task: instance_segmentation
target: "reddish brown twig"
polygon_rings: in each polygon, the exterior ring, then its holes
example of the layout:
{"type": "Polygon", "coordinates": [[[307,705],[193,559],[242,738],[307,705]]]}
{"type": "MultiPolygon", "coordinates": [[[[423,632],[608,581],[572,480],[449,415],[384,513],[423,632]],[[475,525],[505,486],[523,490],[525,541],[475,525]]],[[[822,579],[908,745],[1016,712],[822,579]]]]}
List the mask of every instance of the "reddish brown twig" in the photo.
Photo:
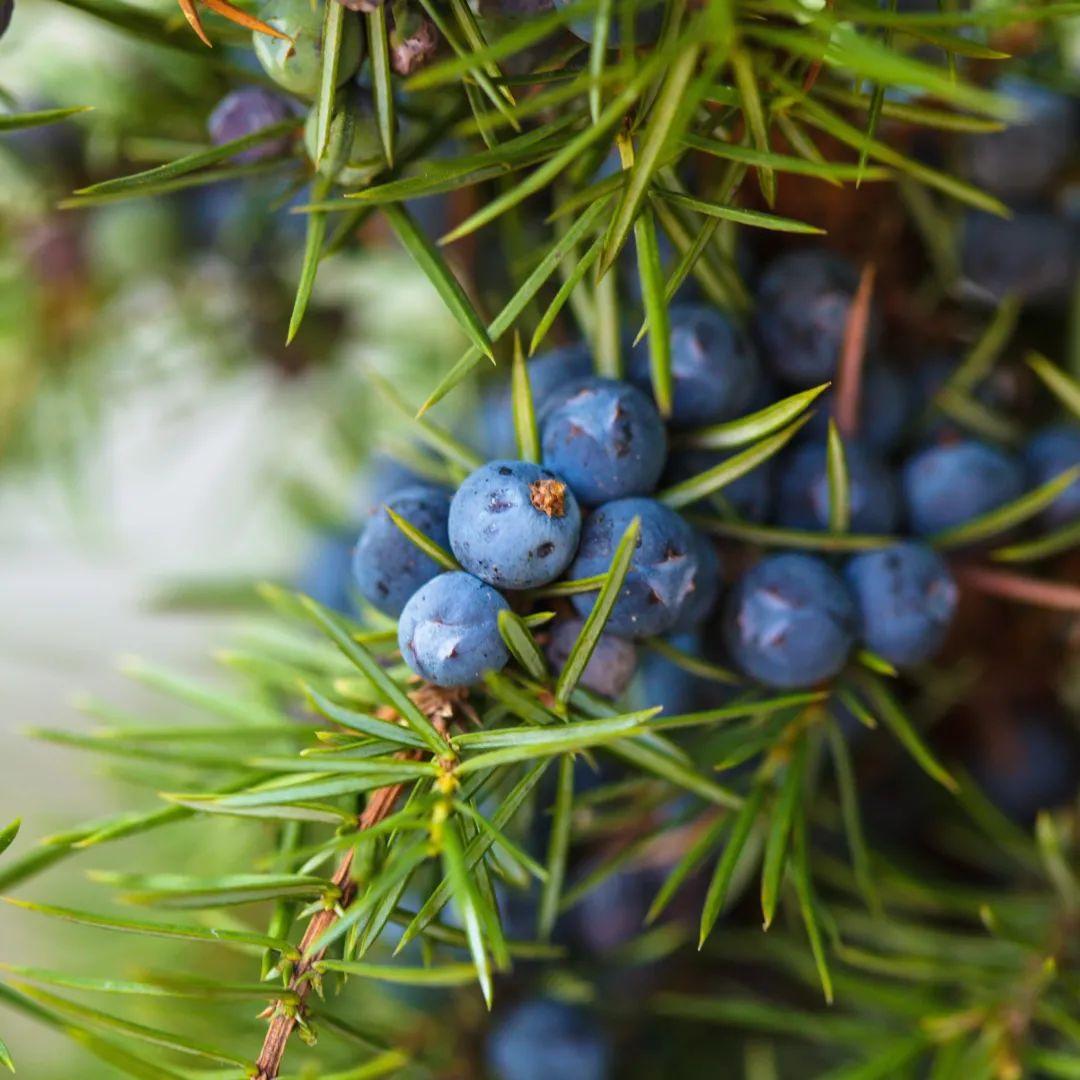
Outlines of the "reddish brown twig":
{"type": "Polygon", "coordinates": [[[1080,613],[1080,587],[1064,583],[1045,580],[980,566],[966,564],[954,567],[954,573],[961,584],[984,593],[1041,607],[1076,613],[1080,613]]]}
{"type": "MultiPolygon", "coordinates": [[[[820,75],[823,64],[823,58],[819,57],[814,60],[808,70],[804,79],[802,88],[804,93],[808,94],[813,88],[820,75]]],[[[826,8],[832,8],[832,0],[827,0],[826,8]]]]}
{"type": "Polygon", "coordinates": [[[853,438],[858,432],[862,378],[876,269],[873,263],[867,263],[863,267],[858,286],[848,314],[836,379],[834,418],[840,434],[847,438],[853,438]]]}
{"type": "MultiPolygon", "coordinates": [[[[347,909],[355,894],[355,885],[350,874],[355,852],[349,851],[338,865],[330,882],[341,891],[336,906],[316,913],[309,922],[299,946],[301,957],[289,980],[289,989],[296,994],[296,1001],[287,1009],[279,1002],[273,1007],[270,1023],[256,1066],[255,1080],[276,1080],[291,1034],[300,1023],[305,999],[311,984],[310,973],[326,953],[324,949],[309,954],[311,947],[338,918],[338,911],[347,909]]],[[[466,688],[443,688],[422,684],[408,695],[431,721],[438,732],[445,737],[455,716],[461,716],[479,725],[480,721],[469,702],[466,688]]],[[[404,785],[398,784],[375,790],[358,821],[357,832],[374,827],[390,815],[404,785]]],[[[376,711],[380,719],[395,721],[398,715],[391,707],[383,707],[376,711]]],[[[404,760],[419,760],[424,755],[419,752],[403,752],[396,756],[404,760]]]]}
{"type": "MultiPolygon", "coordinates": [[[[275,1007],[256,1066],[257,1070],[255,1080],[275,1080],[278,1076],[288,1041],[300,1021],[304,1002],[311,984],[310,974],[315,964],[323,957],[325,949],[309,954],[310,948],[338,918],[334,907],[315,913],[307,926],[300,945],[301,958],[297,963],[289,982],[289,988],[297,997],[298,1001],[287,1010],[279,1004],[275,1007]]],[[[372,827],[390,815],[404,785],[398,784],[374,792],[358,822],[358,832],[372,827]]],[[[340,860],[331,882],[341,891],[337,907],[343,910],[350,904],[356,887],[350,875],[355,852],[350,851],[340,860]]]]}

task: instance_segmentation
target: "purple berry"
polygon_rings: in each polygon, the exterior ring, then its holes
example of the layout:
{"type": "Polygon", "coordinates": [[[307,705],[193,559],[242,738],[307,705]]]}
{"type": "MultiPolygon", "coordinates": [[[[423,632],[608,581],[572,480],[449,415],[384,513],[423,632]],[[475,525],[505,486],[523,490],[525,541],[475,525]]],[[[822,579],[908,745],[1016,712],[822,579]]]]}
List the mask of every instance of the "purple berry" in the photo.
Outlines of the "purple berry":
{"type": "MultiPolygon", "coordinates": [[[[633,677],[637,664],[637,652],[632,642],[605,632],[600,637],[593,653],[582,674],[580,681],[583,686],[602,696],[614,699],[621,697],[633,677]]],[[[570,618],[558,622],[552,631],[545,649],[548,660],[556,672],[561,672],[579,635],[583,623],[582,619],[570,618]]]]}
{"type": "MultiPolygon", "coordinates": [[[[208,123],[211,140],[216,145],[221,145],[255,133],[290,118],[291,111],[285,99],[271,91],[256,87],[248,87],[231,92],[220,101],[211,114],[208,123]]],[[[287,151],[290,138],[286,135],[259,144],[233,155],[233,161],[249,163],[277,156],[287,151]]]]}
{"type": "Polygon", "coordinates": [[[959,591],[948,568],[937,552],[922,544],[907,542],[877,551],[862,553],[849,560],[843,574],[855,600],[861,624],[861,638],[869,648],[897,666],[918,664],[930,659],[940,650],[955,613],[959,591]]]}
{"type": "MultiPolygon", "coordinates": [[[[729,317],[706,305],[684,305],[671,308],[670,315],[670,341],[673,384],[673,405],[671,421],[676,426],[696,426],[733,419],[749,411],[756,395],[760,379],[759,363],[749,338],[729,317]]],[[[647,339],[633,349],[629,358],[628,379],[644,391],[652,393],[649,347],[647,339]]]]}
{"type": "MultiPolygon", "coordinates": [[[[585,521],[578,555],[570,569],[571,578],[589,577],[607,572],[620,539],[635,516],[640,517],[641,527],[638,541],[623,588],[616,601],[606,626],[611,633],[633,638],[647,637],[667,632],[676,624],[696,589],[700,572],[693,531],[679,515],[661,504],[646,498],[627,498],[608,503],[594,511],[585,521]]],[[[582,615],[587,615],[595,603],[596,593],[586,593],[573,596],[574,605],[582,615]]]]}
{"type": "Polygon", "coordinates": [[[417,486],[405,489],[388,499],[373,512],[357,543],[353,564],[353,574],[359,592],[379,610],[391,616],[399,615],[409,599],[420,587],[440,573],[442,567],[411,542],[386,513],[387,506],[429,538],[444,548],[448,546],[448,519],[450,508],[450,494],[436,487],[417,486]]]}
{"type": "Polygon", "coordinates": [[[854,605],[842,581],[821,559],[801,554],[782,554],[764,558],[742,578],[727,603],[724,626],[728,651],[743,672],[776,689],[811,686],[836,675],[844,665],[853,644],[857,616],[854,605]]]}
{"type": "Polygon", "coordinates": [[[654,405],[641,391],[629,384],[610,379],[592,378],[581,382],[574,390],[555,396],[540,423],[544,463],[565,479],[581,502],[590,506],[627,496],[648,494],[654,489],[663,469],[666,455],[666,435],[664,425],[654,405]]]}
{"type": "Polygon", "coordinates": [[[915,535],[926,536],[954,528],[1012,501],[1021,495],[1024,487],[1023,468],[1010,454],[974,439],[924,449],[907,461],[903,467],[902,482],[909,523],[915,535]]]}
{"type": "Polygon", "coordinates": [[[449,544],[464,568],[485,582],[504,589],[525,589],[547,584],[560,576],[574,558],[581,529],[581,514],[573,494],[559,477],[543,467],[524,461],[495,461],[480,467],[465,480],[452,499],[449,518],[449,544]]]}
{"type": "Polygon", "coordinates": [[[498,628],[498,612],[509,609],[507,602],[495,589],[464,572],[447,572],[432,578],[411,597],[401,613],[398,625],[398,641],[404,660],[414,672],[435,685],[444,686],[469,685],[479,680],[486,672],[499,670],[506,664],[509,655],[498,628]]]}
{"type": "Polygon", "coordinates": [[[2,37],[7,30],[11,22],[14,10],[14,0],[0,0],[0,37],[2,37]]]}

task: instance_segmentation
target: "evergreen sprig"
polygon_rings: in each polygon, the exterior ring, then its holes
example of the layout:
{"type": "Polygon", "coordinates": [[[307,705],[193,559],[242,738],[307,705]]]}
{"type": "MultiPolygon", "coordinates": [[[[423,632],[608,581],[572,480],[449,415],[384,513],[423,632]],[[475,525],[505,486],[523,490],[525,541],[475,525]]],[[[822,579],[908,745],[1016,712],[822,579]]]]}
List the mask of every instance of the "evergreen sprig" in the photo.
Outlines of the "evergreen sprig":
{"type": "MultiPolygon", "coordinates": [[[[698,947],[722,984],[662,994],[648,1004],[657,1017],[748,1032],[746,1075],[779,1075],[775,1046],[805,1040],[822,1055],[807,1070],[834,1077],[1079,1075],[1076,816],[1042,814],[1031,837],[1000,816],[969,778],[938,759],[920,719],[908,714],[888,663],[864,651],[826,689],[774,695],[661,639],[647,645],[690,675],[737,687],[733,703],[694,712],[621,711],[580,684],[624,580],[638,531],[632,523],[604,575],[538,590],[498,622],[513,663],[471,690],[422,685],[400,661],[393,628],[342,616],[301,595],[267,585],[273,630],[221,656],[237,685],[228,691],[135,661],[127,673],[200,717],[188,724],[88,707],[98,727],[35,734],[111,762],[160,797],[151,808],[82,824],[20,852],[17,822],[0,832],[0,887],[6,894],[59,863],[186,822],[191,847],[208,846],[222,820],[235,819],[251,863],[227,868],[164,864],[90,874],[126,913],[12,899],[22,911],[103,934],[187,942],[186,971],[81,974],[4,964],[0,1003],[67,1034],[112,1069],[129,1076],[279,1077],[294,1035],[314,1042],[316,1076],[437,1075],[455,1051],[341,1018],[326,989],[351,983],[441,988],[477,985],[488,1008],[514,963],[562,959],[556,921],[636,859],[669,867],[630,963],[698,947]],[[891,739],[939,789],[942,848],[957,873],[941,880],[903,865],[866,828],[845,726],[853,719],[891,739]],[[164,998],[269,1002],[261,1051],[244,1017],[223,1018],[207,1039],[119,1015],[125,1002],[164,998]],[[543,604],[578,591],[598,595],[561,672],[552,672],[533,633],[550,617],[543,604]],[[622,763],[629,778],[576,792],[574,763],[608,755],[622,763]],[[535,932],[509,927],[505,891],[536,887],[540,897],[535,932]],[[700,869],[708,881],[693,932],[665,917],[700,869]],[[755,891],[766,934],[739,931],[724,915],[755,891]],[[581,880],[569,880],[570,853],[586,838],[604,853],[581,880]],[[532,813],[551,814],[543,862],[522,840],[532,813]],[[377,946],[392,933],[416,962],[380,962],[377,946]],[[740,978],[731,961],[768,972],[776,994],[740,978]]],[[[968,134],[997,129],[1010,104],[964,75],[963,59],[996,60],[968,31],[1073,16],[1075,3],[952,5],[921,14],[850,0],[669,1],[656,44],[605,50],[614,28],[634,29],[619,3],[585,0],[498,29],[457,0],[420,3],[448,45],[442,57],[402,82],[390,81],[391,27],[381,6],[365,19],[382,158],[357,190],[332,163],[342,7],[329,0],[313,165],[300,155],[296,121],[78,189],[63,205],[73,209],[257,175],[309,180],[305,238],[288,338],[300,332],[323,261],[352,242],[362,219],[383,217],[469,342],[450,369],[433,374],[419,410],[402,387],[373,375],[372,385],[453,478],[478,465],[477,455],[429,412],[488,363],[513,369],[513,420],[522,458],[538,457],[538,429],[525,361],[571,312],[606,374],[622,371],[624,316],[614,278],[632,247],[655,397],[663,412],[671,404],[671,357],[664,328],[673,294],[691,276],[710,300],[743,311],[747,296],[730,253],[735,228],[817,235],[824,225],[776,210],[789,174],[835,186],[900,179],[927,232],[956,204],[1004,215],[997,198],[887,142],[887,121],[968,134]],[[524,255],[492,313],[461,278],[454,245],[494,228],[524,255]],[[447,193],[472,198],[472,212],[435,243],[417,225],[413,201],[447,193]],[[594,42],[536,60],[533,49],[579,18],[593,20],[594,42]],[[231,164],[236,154],[287,136],[284,149],[256,165],[231,164]],[[685,164],[704,157],[717,167],[692,185],[685,164]],[[890,100],[895,88],[920,91],[932,104],[890,100]],[[396,125],[408,102],[416,115],[406,131],[396,125]],[[660,237],[674,248],[672,265],[662,265],[660,237]],[[542,226],[524,233],[525,207],[542,226]],[[596,170],[614,152],[610,176],[596,170]]],[[[685,447],[732,451],[724,461],[659,493],[707,532],[756,546],[843,552],[876,549],[894,538],[852,533],[843,410],[828,432],[829,530],[818,534],[749,523],[724,511],[723,489],[777,455],[809,421],[822,385],[724,423],[678,433],[685,447]]],[[[1024,542],[1008,536],[1076,481],[1076,469],[932,541],[943,550],[991,541],[990,561],[1033,563],[1076,546],[1075,525],[1024,542]]],[[[935,399],[935,408],[976,431],[996,422],[974,393],[1011,337],[1021,307],[1006,301],[935,399]]],[[[65,0],[126,32],[221,71],[156,15],[122,0],[65,0]]],[[[965,580],[975,587],[1077,612],[1076,589],[1047,579],[1007,580],[983,559],[965,580]]],[[[1065,409],[1079,411],[1076,381],[1035,354],[1028,364],[1065,409]]],[[[856,399],[865,332],[855,319],[838,395],[856,399]]],[[[407,539],[445,568],[458,566],[452,554],[394,514],[407,539]]],[[[62,120],[73,109],[0,117],[0,131],[62,120]]],[[[208,6],[264,34],[266,27],[219,0],[208,6]]],[[[183,4],[193,28],[204,31],[193,4],[183,4]]]]}

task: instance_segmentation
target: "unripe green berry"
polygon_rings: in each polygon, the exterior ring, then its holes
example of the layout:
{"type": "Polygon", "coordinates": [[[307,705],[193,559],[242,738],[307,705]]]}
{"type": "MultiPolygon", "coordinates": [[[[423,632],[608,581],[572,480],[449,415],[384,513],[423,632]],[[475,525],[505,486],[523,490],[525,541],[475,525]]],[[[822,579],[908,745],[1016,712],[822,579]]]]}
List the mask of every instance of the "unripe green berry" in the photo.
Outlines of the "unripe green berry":
{"type": "MultiPolygon", "coordinates": [[[[257,32],[253,33],[254,49],[259,62],[270,77],[286,90],[303,97],[314,97],[319,91],[323,58],[323,9],[309,0],[268,0],[259,13],[262,20],[288,36],[288,41],[257,32]]],[[[341,86],[356,73],[364,56],[364,44],[359,23],[354,15],[346,12],[343,23],[337,82],[341,86]]]]}
{"type": "MultiPolygon", "coordinates": [[[[319,174],[335,179],[342,187],[354,188],[365,186],[386,164],[371,94],[361,88],[351,87],[339,95],[336,109],[331,121],[327,146],[317,166],[319,174]]],[[[305,123],[304,135],[305,147],[312,162],[316,162],[318,111],[318,105],[311,107],[305,123]]]]}

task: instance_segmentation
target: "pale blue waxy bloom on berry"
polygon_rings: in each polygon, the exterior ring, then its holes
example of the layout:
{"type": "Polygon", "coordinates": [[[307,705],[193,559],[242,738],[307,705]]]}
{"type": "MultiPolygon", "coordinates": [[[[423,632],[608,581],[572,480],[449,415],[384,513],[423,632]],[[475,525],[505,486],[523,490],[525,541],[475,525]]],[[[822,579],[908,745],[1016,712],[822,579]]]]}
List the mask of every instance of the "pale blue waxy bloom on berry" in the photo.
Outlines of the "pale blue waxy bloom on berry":
{"type": "MultiPolygon", "coordinates": [[[[839,359],[850,308],[858,283],[858,272],[851,263],[834,253],[819,249],[793,251],[773,261],[765,271],[758,290],[755,330],[766,361],[775,375],[792,386],[808,388],[833,378],[839,359]]],[[[867,348],[872,355],[877,349],[880,321],[876,306],[872,304],[867,336],[867,348]]]]}
{"type": "Polygon", "coordinates": [[[469,685],[479,680],[486,672],[500,670],[507,662],[509,655],[498,628],[498,613],[510,607],[498,591],[469,574],[454,570],[432,578],[410,598],[399,618],[398,639],[403,659],[414,672],[433,684],[441,686],[469,685]]]}
{"type": "Polygon", "coordinates": [[[908,460],[903,467],[902,483],[909,524],[915,535],[926,536],[957,527],[1013,501],[1023,493],[1024,479],[1021,464],[1009,453],[977,440],[965,440],[925,449],[908,460]]]}
{"type": "Polygon", "coordinates": [[[715,608],[720,594],[722,565],[716,546],[710,538],[695,529],[691,529],[692,549],[698,564],[694,579],[694,588],[684,605],[681,613],[672,629],[672,634],[692,631],[709,617],[715,608]]]}
{"type": "Polygon", "coordinates": [[[488,1037],[486,1054],[488,1067],[493,1080],[607,1080],[614,1076],[612,1048],[596,1017],[578,1006],[546,999],[534,999],[518,1004],[507,1015],[496,1018],[488,1037]]]}
{"type": "Polygon", "coordinates": [[[646,495],[654,489],[663,469],[666,457],[666,434],[664,425],[652,401],[633,385],[616,380],[593,378],[579,382],[570,392],[556,394],[541,421],[543,463],[565,479],[581,503],[591,506],[632,495],[646,495]]]}
{"type": "MultiPolygon", "coordinates": [[[[760,366],[750,338],[730,317],[706,305],[677,305],[670,310],[670,343],[673,397],[671,424],[682,427],[706,425],[736,418],[751,410],[760,383],[760,366]]],[[[628,368],[628,378],[643,391],[652,394],[650,347],[647,337],[630,352],[628,368]]]]}
{"type": "Polygon", "coordinates": [[[842,669],[852,648],[857,618],[854,604],[843,582],[822,559],[794,552],[767,557],[745,574],[730,596],[726,606],[724,628],[729,654],[743,672],[767,685],[779,688],[808,687],[835,676],[842,669]]]}
{"type": "MultiPolygon", "coordinates": [[[[1032,486],[1038,486],[1053,480],[1062,473],[1080,464],[1080,425],[1063,423],[1042,429],[1031,438],[1024,451],[1025,461],[1032,486]]],[[[1076,479],[1042,513],[1041,518],[1048,527],[1062,526],[1070,523],[1080,517],[1080,479],[1076,479]]]]}
{"type": "MultiPolygon", "coordinates": [[[[695,590],[699,573],[693,530],[676,512],[648,498],[627,498],[608,503],[594,511],[585,521],[578,555],[569,571],[570,578],[582,578],[607,573],[618,544],[634,517],[640,517],[640,533],[625,581],[606,624],[606,630],[621,636],[639,638],[665,633],[674,627],[695,590]]],[[[596,592],[576,594],[572,602],[582,615],[587,615],[595,604],[596,592]]]]}
{"type": "MultiPolygon", "coordinates": [[[[781,467],[777,516],[780,524],[790,528],[815,531],[829,528],[830,497],[825,446],[820,444],[807,444],[799,447],[788,456],[781,467]]],[[[851,532],[889,535],[896,526],[899,514],[899,495],[892,471],[874,455],[865,451],[858,443],[850,442],[845,445],[851,532]]]]}
{"type": "Polygon", "coordinates": [[[859,614],[861,639],[867,647],[898,667],[918,664],[930,659],[939,651],[954,617],[958,595],[956,583],[946,564],[934,550],[924,544],[905,542],[883,549],[861,553],[849,560],[844,570],[844,577],[851,591],[859,614]]]}
{"type": "Polygon", "coordinates": [[[437,487],[415,486],[400,491],[374,510],[357,543],[353,563],[353,576],[360,593],[374,606],[388,615],[397,616],[414,592],[441,571],[442,567],[421,550],[403,533],[386,512],[387,506],[440,546],[446,548],[449,544],[447,523],[450,510],[450,493],[437,487]]]}
{"type": "Polygon", "coordinates": [[[553,581],[567,568],[576,553],[581,527],[581,514],[576,500],[566,483],[547,468],[529,462],[508,460],[486,463],[467,477],[453,497],[449,517],[449,538],[452,551],[464,568],[487,583],[506,589],[533,588],[553,581]]]}

